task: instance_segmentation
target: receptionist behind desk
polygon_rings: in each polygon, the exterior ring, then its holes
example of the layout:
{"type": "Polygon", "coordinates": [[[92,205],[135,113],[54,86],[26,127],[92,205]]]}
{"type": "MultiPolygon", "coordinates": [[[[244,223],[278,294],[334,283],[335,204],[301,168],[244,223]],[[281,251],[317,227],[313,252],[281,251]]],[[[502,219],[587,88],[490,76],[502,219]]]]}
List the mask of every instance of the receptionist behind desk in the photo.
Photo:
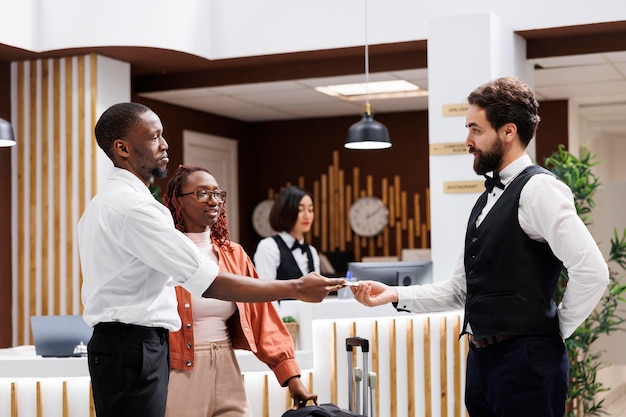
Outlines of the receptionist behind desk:
{"type": "Polygon", "coordinates": [[[270,213],[270,226],[279,233],[261,240],[258,245],[253,260],[259,275],[264,279],[289,279],[298,278],[310,272],[320,272],[320,260],[317,250],[304,242],[304,234],[309,232],[314,218],[314,209],[311,196],[305,189],[295,186],[289,186],[280,191],[275,200],[270,213]]]}

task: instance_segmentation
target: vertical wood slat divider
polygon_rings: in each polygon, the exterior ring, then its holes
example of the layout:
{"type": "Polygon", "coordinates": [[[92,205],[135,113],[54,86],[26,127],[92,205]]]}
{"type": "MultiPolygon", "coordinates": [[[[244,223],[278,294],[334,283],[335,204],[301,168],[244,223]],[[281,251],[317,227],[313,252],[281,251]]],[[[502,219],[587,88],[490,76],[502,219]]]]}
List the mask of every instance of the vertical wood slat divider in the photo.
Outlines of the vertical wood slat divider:
{"type": "Polygon", "coordinates": [[[337,329],[336,322],[332,322],[332,327],[330,344],[333,348],[331,350],[330,365],[331,369],[330,376],[330,386],[331,402],[337,404],[338,399],[337,378],[337,329]]]}
{"type": "Polygon", "coordinates": [[[446,350],[447,342],[447,318],[442,317],[440,323],[440,378],[441,400],[441,417],[448,417],[448,397],[449,395],[447,385],[447,348],[446,350]]]}
{"type": "MultiPolygon", "coordinates": [[[[351,351],[350,361],[347,365],[348,367],[352,367],[353,371],[357,364],[357,356],[358,352],[356,348],[351,351]]],[[[356,322],[352,322],[349,329],[349,337],[357,337],[356,322]]],[[[356,394],[357,390],[356,381],[354,373],[353,374],[353,380],[347,382],[352,385],[352,391],[356,394]]],[[[356,399],[357,395],[354,395],[353,398],[353,404],[351,404],[352,409],[355,410],[357,409],[357,403],[356,399]]],[[[365,382],[365,376],[363,376],[362,384],[365,382]]],[[[347,361],[347,350],[343,350],[345,351],[346,359],[347,361]]]]}
{"type": "Polygon", "coordinates": [[[396,207],[395,215],[396,223],[401,220],[402,215],[401,210],[401,200],[400,196],[401,190],[401,185],[400,176],[395,174],[394,179],[394,195],[393,195],[395,207],[396,207]]]}
{"type": "Polygon", "coordinates": [[[36,385],[36,389],[35,408],[36,412],[35,410],[36,417],[42,417],[43,415],[42,395],[41,388],[41,382],[37,380],[36,385]]]}
{"type": "Polygon", "coordinates": [[[345,233],[345,242],[352,242],[352,232],[349,219],[348,218],[350,208],[353,202],[352,197],[352,184],[346,184],[344,193],[345,199],[345,203],[344,208],[346,215],[347,220],[344,225],[345,233]]]}
{"type": "Polygon", "coordinates": [[[347,211],[345,208],[345,196],[346,198],[345,189],[345,176],[343,170],[338,170],[339,195],[337,207],[338,211],[338,228],[337,226],[339,240],[338,245],[340,251],[346,251],[346,224],[350,222],[346,222],[347,211]]]}
{"type": "MultiPolygon", "coordinates": [[[[457,342],[453,344],[454,358],[454,372],[454,383],[453,381],[454,389],[455,408],[454,415],[460,417],[462,412],[463,397],[461,390],[461,341],[457,341],[457,342]]],[[[457,316],[454,321],[453,328],[453,334],[456,335],[460,334],[460,330],[461,326],[460,318],[461,317],[457,316]]]]}
{"type": "MultiPolygon", "coordinates": [[[[65,262],[66,266],[66,272],[65,277],[73,277],[73,258],[70,256],[73,252],[73,235],[71,226],[74,222],[73,211],[73,194],[74,188],[72,172],[75,161],[72,148],[74,130],[73,129],[73,81],[72,58],[65,58],[65,141],[66,145],[65,152],[66,165],[64,178],[66,186],[65,205],[65,215],[67,228],[66,243],[65,250],[67,254],[65,262]]],[[[66,306],[71,306],[73,302],[73,293],[70,288],[66,293],[66,306]]],[[[67,290],[67,281],[65,281],[65,287],[67,290]]]]}
{"type": "MultiPolygon", "coordinates": [[[[366,178],[366,190],[367,196],[373,196],[374,194],[374,180],[372,175],[367,175],[366,178]]],[[[369,256],[373,256],[375,255],[376,245],[376,241],[374,237],[370,237],[372,238],[366,239],[369,241],[369,245],[368,252],[369,256]]]]}
{"type": "Polygon", "coordinates": [[[431,373],[431,356],[430,339],[431,341],[430,332],[430,318],[426,317],[423,326],[424,360],[424,379],[425,417],[432,417],[432,393],[431,386],[432,382],[431,373]]]}
{"type": "Polygon", "coordinates": [[[396,223],[396,214],[395,216],[396,211],[395,200],[394,196],[395,192],[395,186],[390,184],[388,188],[389,192],[389,201],[388,205],[389,215],[389,227],[395,227],[396,223]]]}
{"type": "Polygon", "coordinates": [[[427,230],[430,231],[431,229],[431,222],[430,203],[430,190],[428,187],[426,190],[426,218],[427,230]]]}
{"type": "Polygon", "coordinates": [[[49,282],[52,276],[49,269],[50,251],[51,249],[48,243],[49,233],[49,216],[48,211],[50,195],[48,183],[47,179],[51,177],[49,174],[49,160],[48,156],[50,140],[49,131],[49,114],[50,108],[48,103],[49,97],[49,59],[42,59],[41,78],[41,152],[42,156],[41,161],[41,168],[42,176],[45,180],[41,181],[42,191],[41,199],[40,203],[42,208],[41,231],[42,238],[41,259],[41,280],[42,284],[41,291],[41,301],[42,311],[45,315],[49,310],[49,282]]]}
{"type": "Polygon", "coordinates": [[[336,234],[335,231],[335,223],[333,220],[335,217],[335,201],[334,197],[335,183],[335,179],[334,170],[332,165],[329,165],[327,172],[328,179],[327,198],[327,218],[328,242],[327,250],[331,250],[335,245],[336,234]]]}
{"type": "Polygon", "coordinates": [[[31,61],[29,68],[29,87],[30,91],[29,100],[29,111],[31,116],[29,119],[29,127],[30,131],[29,140],[29,156],[28,169],[30,169],[28,185],[26,192],[29,197],[28,210],[28,217],[25,221],[30,221],[29,236],[29,257],[28,261],[29,269],[29,295],[28,300],[29,316],[37,315],[37,295],[38,291],[37,282],[37,256],[38,252],[37,229],[35,225],[39,224],[39,220],[37,216],[38,197],[37,192],[38,178],[36,174],[39,151],[37,144],[38,121],[36,115],[38,114],[37,107],[37,82],[38,78],[37,73],[37,61],[31,61]]]}
{"type": "Polygon", "coordinates": [[[420,194],[415,192],[414,197],[414,210],[415,226],[415,230],[411,233],[414,233],[416,237],[420,237],[421,233],[421,217],[420,198],[420,194]]]}
{"type": "Polygon", "coordinates": [[[61,250],[62,246],[61,237],[61,180],[63,176],[61,172],[61,67],[62,59],[53,59],[53,140],[55,145],[53,151],[53,167],[54,207],[53,211],[54,215],[53,223],[54,243],[54,296],[54,314],[58,315],[61,314],[60,307],[62,286],[61,283],[61,250]]]}
{"type": "Polygon", "coordinates": [[[407,194],[406,191],[401,191],[400,195],[401,213],[401,219],[402,229],[403,231],[407,230],[408,210],[407,194]]]}
{"type": "Polygon", "coordinates": [[[423,222],[421,229],[422,230],[421,237],[421,247],[423,248],[427,248],[427,225],[424,223],[423,222]]]}
{"type": "MultiPolygon", "coordinates": [[[[18,344],[27,344],[25,330],[23,325],[25,314],[24,308],[21,304],[26,302],[26,293],[24,280],[26,260],[23,249],[26,241],[25,231],[23,227],[18,227],[17,246],[17,292],[18,299],[22,302],[18,302],[17,315],[17,325],[18,344]]],[[[24,70],[25,66],[23,62],[18,62],[17,67],[17,113],[18,117],[17,128],[17,138],[25,138],[25,108],[24,87],[25,83],[24,70]]],[[[25,156],[26,145],[23,140],[17,140],[17,170],[18,178],[24,178],[26,165],[25,156]]],[[[17,186],[17,207],[22,208],[26,206],[25,201],[26,195],[24,187],[17,186]]],[[[17,209],[17,221],[20,226],[24,224],[26,218],[23,209],[17,209]]]]}
{"type": "MultiPolygon", "coordinates": [[[[91,165],[93,171],[93,167],[97,167],[97,144],[94,131],[95,123],[97,116],[97,65],[98,61],[96,53],[92,53],[90,56],[90,93],[91,101],[90,110],[91,130],[90,128],[91,136],[91,165]]],[[[95,195],[97,191],[97,175],[91,173],[91,195],[90,197],[95,195]]]]}
{"type": "Polygon", "coordinates": [[[397,417],[398,413],[397,405],[397,401],[393,400],[398,398],[397,375],[397,337],[396,330],[397,321],[393,318],[390,325],[390,336],[389,340],[390,360],[389,366],[390,370],[390,394],[391,402],[390,417],[397,417]]]}
{"type": "Polygon", "coordinates": [[[67,381],[63,381],[62,388],[62,417],[69,417],[69,403],[67,385],[67,381]]]}
{"type": "Polygon", "coordinates": [[[411,249],[415,248],[415,226],[414,219],[410,218],[412,219],[408,219],[407,224],[408,233],[407,234],[407,246],[410,250],[411,249]]]}
{"type": "Polygon", "coordinates": [[[11,417],[18,417],[18,399],[17,386],[15,382],[11,382],[10,394],[11,398],[11,417]]]}
{"type": "MultiPolygon", "coordinates": [[[[370,348],[372,360],[372,370],[375,374],[378,382],[378,376],[380,373],[380,361],[378,353],[379,351],[379,340],[378,321],[374,320],[372,324],[372,339],[370,348]]],[[[376,388],[374,393],[376,406],[376,411],[375,415],[378,416],[380,415],[380,393],[379,384],[377,381],[376,388]]]]}
{"type": "Polygon", "coordinates": [[[415,356],[414,333],[413,320],[407,320],[406,334],[407,344],[406,358],[407,362],[407,378],[408,382],[407,387],[408,409],[408,417],[415,417],[416,410],[415,397],[415,356]]]}
{"type": "Polygon", "coordinates": [[[339,153],[336,149],[332,154],[333,166],[332,164],[333,182],[333,186],[331,189],[331,196],[329,199],[333,207],[333,215],[328,219],[332,222],[333,238],[333,243],[329,249],[333,251],[339,248],[342,234],[341,231],[341,223],[340,219],[341,213],[340,189],[339,160],[339,153]]]}

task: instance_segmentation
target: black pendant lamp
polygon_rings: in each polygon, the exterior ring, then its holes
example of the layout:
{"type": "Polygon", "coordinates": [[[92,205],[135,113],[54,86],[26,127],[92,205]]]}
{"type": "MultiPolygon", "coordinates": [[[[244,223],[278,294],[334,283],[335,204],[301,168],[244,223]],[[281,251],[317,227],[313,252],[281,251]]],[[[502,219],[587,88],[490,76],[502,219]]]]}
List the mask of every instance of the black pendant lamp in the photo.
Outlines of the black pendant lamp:
{"type": "Polygon", "coordinates": [[[364,0],[365,6],[365,56],[366,100],[361,121],[354,124],[349,128],[346,141],[344,147],[348,149],[384,149],[392,147],[390,140],[388,130],[384,125],[374,120],[369,101],[369,53],[367,33],[367,0],[364,0]]]}
{"type": "Polygon", "coordinates": [[[16,143],[12,127],[10,123],[4,119],[0,118],[0,147],[9,147],[15,145],[16,143]]]}

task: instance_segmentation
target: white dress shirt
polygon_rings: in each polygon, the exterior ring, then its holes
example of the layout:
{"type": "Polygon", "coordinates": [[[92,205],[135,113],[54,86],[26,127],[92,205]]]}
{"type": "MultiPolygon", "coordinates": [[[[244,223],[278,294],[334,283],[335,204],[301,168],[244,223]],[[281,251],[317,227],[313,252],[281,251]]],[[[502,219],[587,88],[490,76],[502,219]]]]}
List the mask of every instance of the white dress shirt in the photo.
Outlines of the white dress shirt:
{"type": "MultiPolygon", "coordinates": [[[[261,279],[273,280],[277,278],[277,270],[280,264],[280,251],[276,242],[272,237],[268,237],[261,240],[257,246],[254,256],[254,261],[255,267],[261,279]]],[[[303,275],[309,272],[308,258],[305,252],[298,248],[291,251],[303,275]]],[[[313,271],[320,274],[320,261],[318,251],[311,245],[309,245],[313,260],[313,271]]],[[[282,231],[278,234],[283,240],[289,249],[292,247],[296,239],[287,232],[282,231]]]]}
{"type": "Polygon", "coordinates": [[[177,309],[177,302],[173,285],[180,284],[193,294],[200,295],[208,288],[218,274],[219,268],[215,262],[203,256],[194,243],[175,228],[169,210],[155,199],[142,181],[129,171],[115,167],[112,175],[102,190],[92,199],[78,223],[78,243],[83,276],[82,295],[85,321],[92,326],[98,323],[115,321],[151,327],[161,327],[173,331],[179,329],[181,324],[177,309]]]}
{"type": "MultiPolygon", "coordinates": [[[[567,339],[594,309],[601,298],[609,282],[608,266],[591,234],[576,212],[571,191],[565,184],[553,176],[539,174],[531,177],[521,191],[518,212],[518,219],[522,230],[533,240],[548,243],[555,256],[562,261],[568,272],[569,279],[563,299],[558,308],[561,335],[567,339]]],[[[466,296],[466,282],[464,256],[462,252],[451,280],[422,286],[397,287],[399,300],[397,308],[416,312],[439,311],[450,309],[464,308],[466,296]]],[[[524,155],[505,167],[500,173],[500,178],[505,187],[527,167],[533,164],[528,155],[524,155]]],[[[488,195],[487,204],[477,219],[477,228],[504,191],[494,186],[493,191],[488,195]]]]}

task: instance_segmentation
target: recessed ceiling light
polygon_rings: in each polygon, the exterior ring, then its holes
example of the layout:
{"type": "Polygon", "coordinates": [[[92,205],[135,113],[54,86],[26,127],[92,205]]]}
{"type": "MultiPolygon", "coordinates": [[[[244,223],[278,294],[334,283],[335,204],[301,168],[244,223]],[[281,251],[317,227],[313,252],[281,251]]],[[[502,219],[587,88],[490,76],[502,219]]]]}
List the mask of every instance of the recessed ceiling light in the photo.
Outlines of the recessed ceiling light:
{"type": "Polygon", "coordinates": [[[424,96],[428,94],[428,90],[423,90],[417,85],[404,80],[394,80],[392,81],[387,81],[364,83],[345,84],[316,87],[315,90],[321,93],[349,101],[360,101],[367,97],[378,99],[424,96]]]}

